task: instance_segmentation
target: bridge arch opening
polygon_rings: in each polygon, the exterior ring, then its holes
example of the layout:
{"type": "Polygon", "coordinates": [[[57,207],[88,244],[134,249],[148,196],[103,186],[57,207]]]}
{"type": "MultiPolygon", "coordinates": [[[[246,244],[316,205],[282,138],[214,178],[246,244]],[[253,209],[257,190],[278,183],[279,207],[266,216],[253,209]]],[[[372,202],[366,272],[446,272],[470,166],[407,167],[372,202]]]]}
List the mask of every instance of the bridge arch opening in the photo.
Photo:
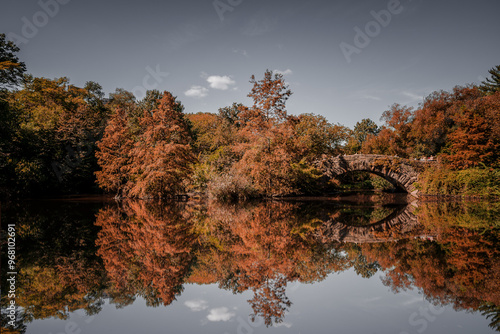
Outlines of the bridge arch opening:
{"type": "Polygon", "coordinates": [[[347,189],[358,190],[371,190],[402,193],[408,193],[404,186],[397,180],[383,173],[373,170],[361,170],[349,170],[334,176],[333,178],[339,181],[340,185],[344,185],[347,189]]]}

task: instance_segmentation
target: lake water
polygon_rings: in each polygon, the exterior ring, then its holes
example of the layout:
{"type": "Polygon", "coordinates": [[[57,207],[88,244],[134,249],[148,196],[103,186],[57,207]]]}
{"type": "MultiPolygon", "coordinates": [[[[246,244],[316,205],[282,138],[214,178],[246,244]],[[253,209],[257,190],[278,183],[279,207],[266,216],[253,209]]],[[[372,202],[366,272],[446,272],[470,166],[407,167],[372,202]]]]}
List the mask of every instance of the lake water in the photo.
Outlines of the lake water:
{"type": "Polygon", "coordinates": [[[226,205],[199,201],[157,204],[140,201],[117,202],[100,197],[65,200],[19,202],[2,206],[2,332],[9,333],[325,333],[472,333],[476,334],[500,331],[499,203],[472,202],[458,203],[408,203],[406,198],[396,195],[367,194],[325,199],[302,199],[248,203],[244,205],[226,205]],[[6,235],[9,224],[15,225],[15,277],[16,327],[8,326],[9,282],[6,235]]]}

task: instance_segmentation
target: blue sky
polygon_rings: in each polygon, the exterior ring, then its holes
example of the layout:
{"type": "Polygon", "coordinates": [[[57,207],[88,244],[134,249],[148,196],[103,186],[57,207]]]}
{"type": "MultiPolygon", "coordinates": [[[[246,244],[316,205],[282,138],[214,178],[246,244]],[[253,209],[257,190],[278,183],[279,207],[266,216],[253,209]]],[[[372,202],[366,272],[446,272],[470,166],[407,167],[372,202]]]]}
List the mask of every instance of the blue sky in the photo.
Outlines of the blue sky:
{"type": "Polygon", "coordinates": [[[245,0],[140,1],[52,0],[30,1],[4,0],[0,21],[0,31],[5,33],[21,47],[20,57],[33,75],[51,78],[68,76],[73,84],[81,86],[87,81],[96,81],[102,85],[106,93],[122,88],[132,91],[140,98],[143,91],[148,88],[171,91],[186,106],[186,112],[213,112],[234,102],[251,103],[247,95],[251,88],[249,81],[251,75],[261,78],[266,69],[282,71],[293,93],[288,104],[290,114],[311,113],[324,115],[330,121],[352,127],[359,120],[368,117],[378,122],[382,112],[394,103],[415,106],[432,91],[470,83],[478,83],[488,75],[487,70],[500,63],[499,20],[500,2],[493,0],[464,1],[422,0],[323,1],[245,0]]]}

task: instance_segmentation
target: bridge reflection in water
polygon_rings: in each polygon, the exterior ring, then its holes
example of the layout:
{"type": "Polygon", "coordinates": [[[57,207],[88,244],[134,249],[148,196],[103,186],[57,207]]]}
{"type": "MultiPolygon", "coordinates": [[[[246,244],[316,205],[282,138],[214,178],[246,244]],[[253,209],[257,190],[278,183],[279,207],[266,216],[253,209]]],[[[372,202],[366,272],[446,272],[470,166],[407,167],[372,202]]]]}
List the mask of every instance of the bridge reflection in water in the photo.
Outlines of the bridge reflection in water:
{"type": "MultiPolygon", "coordinates": [[[[395,241],[409,236],[413,237],[417,237],[413,232],[418,228],[418,219],[414,212],[416,208],[410,204],[404,207],[395,211],[381,220],[366,226],[356,226],[333,219],[324,222],[316,233],[319,239],[322,243],[331,242],[362,243],[367,243],[395,241]]],[[[432,236],[420,235],[418,237],[427,239],[433,238],[432,236]]]]}
{"type": "Polygon", "coordinates": [[[414,287],[421,289],[427,299],[439,304],[451,304],[458,310],[480,311],[491,318],[493,328],[498,325],[500,295],[499,291],[498,234],[497,215],[500,210],[500,204],[481,203],[465,204],[452,203],[407,205],[325,202],[259,202],[236,206],[211,203],[175,203],[156,205],[142,200],[108,204],[62,203],[58,202],[24,205],[5,210],[2,217],[6,223],[16,222],[18,231],[19,257],[18,305],[26,311],[20,319],[25,322],[50,317],[66,318],[72,311],[83,309],[92,314],[100,312],[104,299],[121,308],[131,304],[140,296],[151,306],[170,305],[181,295],[186,284],[218,284],[220,288],[237,293],[252,291],[254,297],[248,300],[253,310],[253,316],[263,319],[267,326],[282,322],[293,305],[286,293],[286,287],[292,282],[310,283],[322,281],[332,273],[353,269],[359,275],[368,278],[381,271],[384,276],[383,282],[394,291],[414,287]],[[54,244],[54,235],[61,236],[54,244]]]}

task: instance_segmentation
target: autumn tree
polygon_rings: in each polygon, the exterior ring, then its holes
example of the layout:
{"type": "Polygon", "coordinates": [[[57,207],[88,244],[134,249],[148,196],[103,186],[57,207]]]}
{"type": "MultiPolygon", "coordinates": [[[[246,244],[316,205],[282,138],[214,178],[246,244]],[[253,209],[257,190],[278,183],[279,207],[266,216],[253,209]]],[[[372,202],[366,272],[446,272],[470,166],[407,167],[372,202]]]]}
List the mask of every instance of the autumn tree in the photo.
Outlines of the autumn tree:
{"type": "Polygon", "coordinates": [[[176,195],[183,192],[185,187],[184,181],[190,176],[192,169],[192,164],[195,160],[191,146],[191,134],[183,112],[183,106],[168,92],[164,92],[162,99],[158,101],[158,107],[151,111],[145,110],[140,122],[143,132],[135,143],[131,153],[132,158],[130,172],[133,183],[128,194],[133,197],[154,197],[158,198],[176,195]]]}
{"type": "Polygon", "coordinates": [[[95,154],[102,169],[96,172],[97,182],[101,188],[111,192],[115,192],[117,198],[127,195],[127,187],[130,187],[131,180],[129,180],[130,173],[131,153],[134,144],[129,127],[129,118],[125,109],[119,108],[114,113],[106,126],[102,140],[97,143],[98,149],[95,154]]]}
{"type": "Polygon", "coordinates": [[[356,153],[360,151],[364,142],[366,141],[369,135],[376,136],[380,130],[377,124],[373,120],[366,118],[357,122],[354,127],[349,136],[346,144],[346,148],[349,154],[356,153]]]}
{"type": "Polygon", "coordinates": [[[135,109],[137,108],[137,104],[135,96],[130,92],[126,90],[121,88],[117,88],[114,92],[109,94],[109,106],[112,110],[119,108],[125,109],[128,113],[132,114],[135,109]]]}
{"type": "MultiPolygon", "coordinates": [[[[194,140],[194,150],[198,157],[198,161],[194,166],[191,188],[197,191],[205,192],[209,182],[219,178],[219,176],[227,174],[236,160],[236,155],[232,149],[232,145],[237,141],[237,126],[235,123],[237,119],[237,112],[233,109],[235,105],[232,107],[220,108],[218,114],[200,112],[195,114],[188,114],[187,117],[190,121],[194,140]]],[[[215,182],[219,183],[220,179],[215,182]]]]}
{"type": "Polygon", "coordinates": [[[448,135],[448,148],[442,156],[454,168],[463,169],[482,165],[489,166],[500,166],[500,157],[499,153],[500,145],[499,129],[500,91],[493,94],[478,98],[461,105],[455,117],[456,129],[448,135]]]}
{"type": "Polygon", "coordinates": [[[331,124],[324,116],[312,114],[300,114],[293,123],[294,133],[295,138],[294,143],[296,153],[304,160],[311,162],[318,158],[323,154],[332,155],[336,155],[342,152],[342,146],[347,138],[348,134],[348,129],[340,124],[331,124]]]}
{"type": "Polygon", "coordinates": [[[449,92],[443,90],[434,92],[428,95],[424,100],[423,104],[415,111],[411,131],[411,137],[413,141],[413,151],[412,155],[416,157],[436,155],[440,153],[445,148],[448,143],[448,135],[456,129],[456,117],[459,112],[462,105],[480,97],[480,93],[475,87],[469,86],[456,86],[449,92]]]}
{"type": "Polygon", "coordinates": [[[102,103],[102,92],[97,84],[89,85],[87,89],[71,85],[66,77],[52,80],[25,75],[21,89],[7,94],[8,109],[16,116],[12,120],[11,144],[9,148],[10,164],[13,174],[11,178],[11,186],[19,193],[28,193],[51,192],[90,191],[98,164],[94,155],[96,141],[101,137],[107,116],[107,110],[102,103]]]}
{"type": "Polygon", "coordinates": [[[412,146],[410,134],[413,115],[413,109],[408,107],[397,104],[393,104],[389,110],[384,111],[381,120],[385,120],[385,126],[381,128],[378,135],[368,135],[362,147],[362,152],[376,154],[397,155],[403,157],[407,157],[410,155],[412,146]]]}
{"type": "Polygon", "coordinates": [[[195,151],[199,154],[208,155],[216,150],[220,147],[225,145],[223,135],[220,128],[222,120],[218,115],[211,113],[204,113],[200,112],[198,113],[185,115],[192,125],[192,129],[195,140],[193,144],[195,151]]]}
{"type": "Polygon", "coordinates": [[[294,191],[292,180],[292,171],[291,164],[294,160],[295,152],[291,149],[293,134],[293,128],[286,111],[285,104],[291,93],[281,74],[275,74],[271,71],[266,71],[262,80],[257,81],[253,75],[250,82],[254,85],[248,96],[252,98],[254,102],[253,107],[241,107],[239,136],[239,142],[234,145],[234,151],[242,157],[234,166],[234,172],[250,178],[256,190],[264,196],[270,196],[283,195],[294,191]]]}
{"type": "Polygon", "coordinates": [[[282,123],[287,119],[286,102],[292,93],[288,86],[286,85],[282,74],[277,73],[273,75],[272,71],[267,70],[262,80],[257,81],[253,75],[252,76],[250,82],[254,86],[248,96],[253,99],[254,103],[252,108],[245,110],[245,114],[240,115],[244,118],[248,118],[247,125],[252,125],[255,127],[269,127],[277,123],[282,123]]]}
{"type": "Polygon", "coordinates": [[[147,90],[145,95],[144,98],[137,103],[138,109],[140,109],[143,113],[146,109],[148,111],[152,111],[158,108],[159,104],[159,102],[163,96],[163,94],[158,90],[147,90]]]}
{"type": "Polygon", "coordinates": [[[234,103],[230,106],[228,106],[221,108],[219,108],[218,113],[218,114],[222,119],[226,120],[231,124],[235,124],[237,125],[240,118],[239,116],[241,112],[243,105],[240,103],[234,103]]]}

